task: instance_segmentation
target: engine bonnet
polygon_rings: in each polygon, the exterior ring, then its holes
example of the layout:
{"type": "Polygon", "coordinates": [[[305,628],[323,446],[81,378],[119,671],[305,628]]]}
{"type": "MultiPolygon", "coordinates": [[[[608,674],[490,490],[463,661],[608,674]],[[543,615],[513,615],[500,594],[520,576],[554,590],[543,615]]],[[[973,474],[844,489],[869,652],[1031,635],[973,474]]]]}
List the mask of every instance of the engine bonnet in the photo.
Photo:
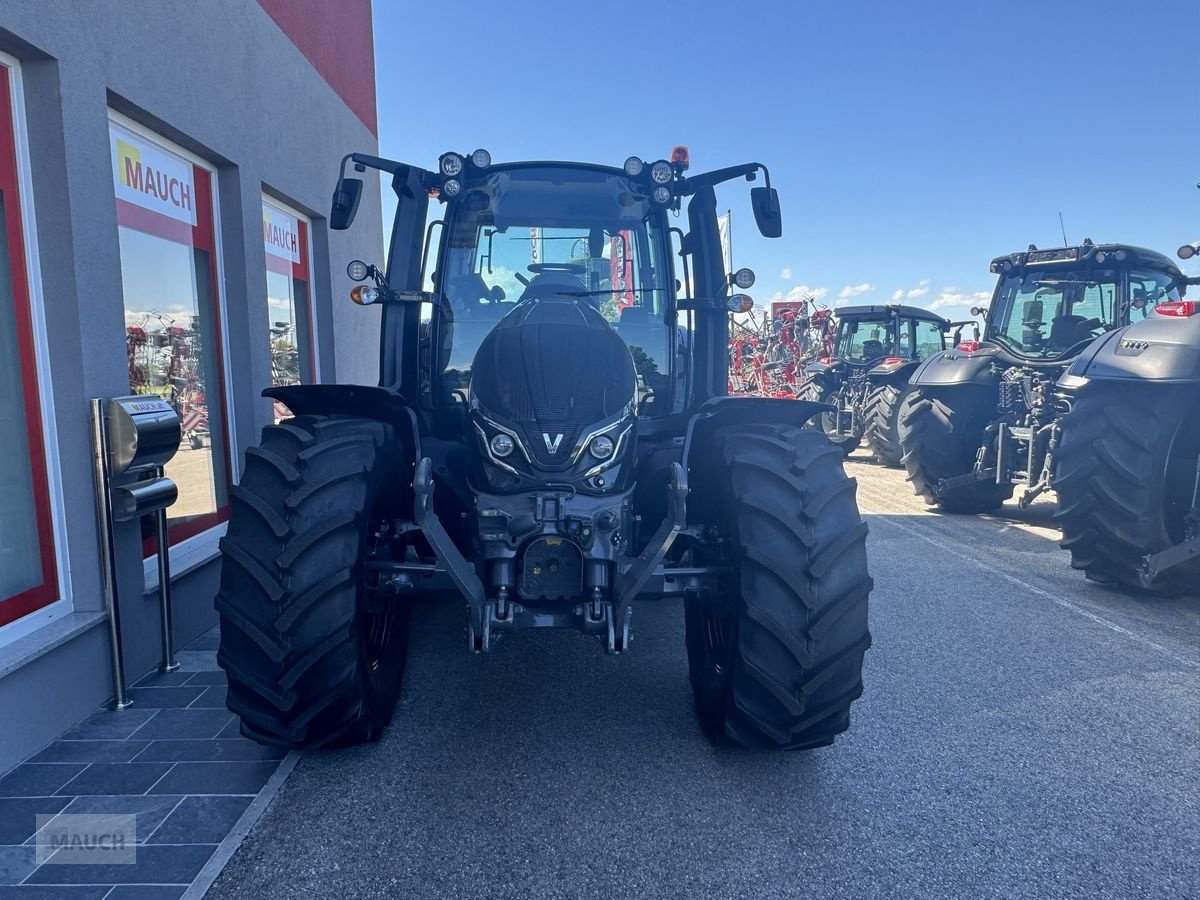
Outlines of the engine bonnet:
{"type": "Polygon", "coordinates": [[[547,297],[525,300],[503,318],[481,343],[472,366],[471,390],[480,412],[520,432],[535,464],[546,469],[565,469],[579,440],[595,427],[611,419],[636,402],[636,371],[627,345],[596,309],[576,298],[547,297]]]}

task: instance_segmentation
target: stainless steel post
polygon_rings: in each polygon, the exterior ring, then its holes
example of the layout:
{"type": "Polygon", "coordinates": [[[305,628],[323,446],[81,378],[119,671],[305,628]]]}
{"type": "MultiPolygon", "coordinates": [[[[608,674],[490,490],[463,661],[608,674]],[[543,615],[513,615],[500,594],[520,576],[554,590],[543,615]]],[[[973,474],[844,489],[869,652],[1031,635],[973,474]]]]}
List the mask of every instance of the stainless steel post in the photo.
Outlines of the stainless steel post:
{"type": "Polygon", "coordinates": [[[125,709],[134,703],[126,694],[123,664],[123,655],[116,576],[116,560],[113,536],[113,523],[111,501],[109,490],[109,450],[107,437],[105,399],[92,399],[90,403],[93,437],[94,470],[102,567],[102,582],[110,635],[114,710],[125,709]]]}
{"type": "MultiPolygon", "coordinates": [[[[155,512],[156,529],[157,561],[161,615],[161,625],[162,661],[159,667],[160,672],[172,672],[180,669],[180,664],[176,661],[173,646],[173,619],[171,595],[171,584],[167,519],[167,512],[165,507],[155,512]]],[[[165,469],[161,466],[157,470],[157,478],[165,478],[165,469]]]]}

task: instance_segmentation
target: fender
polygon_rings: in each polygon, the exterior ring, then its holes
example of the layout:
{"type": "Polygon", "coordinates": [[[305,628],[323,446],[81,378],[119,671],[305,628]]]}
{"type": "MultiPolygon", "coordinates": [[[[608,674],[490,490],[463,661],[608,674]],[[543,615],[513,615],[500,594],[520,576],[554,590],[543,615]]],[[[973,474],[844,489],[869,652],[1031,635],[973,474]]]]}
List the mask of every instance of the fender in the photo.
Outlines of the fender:
{"type": "Polygon", "coordinates": [[[991,366],[998,354],[996,348],[985,345],[978,350],[970,353],[953,349],[935,354],[920,364],[909,380],[911,384],[923,386],[946,386],[966,384],[990,385],[995,382],[995,377],[991,372],[991,366]]]}
{"type": "Polygon", "coordinates": [[[262,396],[283,402],[294,415],[339,415],[354,416],[382,421],[395,427],[399,433],[411,439],[415,458],[420,459],[420,442],[418,420],[413,409],[398,392],[384,387],[346,384],[317,384],[274,387],[263,390],[262,396]]]}
{"type": "Polygon", "coordinates": [[[710,451],[713,437],[722,429],[743,424],[785,424],[801,428],[815,415],[834,410],[831,405],[795,399],[731,396],[712,397],[701,405],[688,421],[682,456],[685,472],[690,472],[693,454],[700,455],[710,451]]]}
{"type": "Polygon", "coordinates": [[[1200,383],[1200,314],[1182,318],[1153,315],[1144,320],[1110,333],[1095,341],[1075,359],[1059,381],[1061,387],[1072,391],[1093,380],[1134,381],[1162,383],[1200,383]]]}
{"type": "Polygon", "coordinates": [[[831,380],[835,374],[835,369],[831,364],[820,362],[811,362],[804,367],[803,372],[806,376],[817,380],[826,381],[831,380]]]}
{"type": "Polygon", "coordinates": [[[907,383],[920,364],[920,360],[904,360],[896,363],[882,363],[871,368],[868,372],[868,376],[874,381],[884,381],[898,383],[907,383]]]}

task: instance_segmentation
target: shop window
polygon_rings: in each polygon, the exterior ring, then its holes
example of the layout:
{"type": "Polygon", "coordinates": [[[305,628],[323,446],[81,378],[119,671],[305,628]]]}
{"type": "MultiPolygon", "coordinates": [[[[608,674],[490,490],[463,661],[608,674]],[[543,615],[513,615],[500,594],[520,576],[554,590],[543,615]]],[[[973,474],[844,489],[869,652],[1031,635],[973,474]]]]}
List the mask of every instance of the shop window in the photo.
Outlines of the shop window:
{"type": "Polygon", "coordinates": [[[8,623],[58,600],[53,534],[40,409],[40,400],[20,199],[13,93],[15,79],[10,69],[0,60],[0,626],[8,623]]]}
{"type": "Polygon", "coordinates": [[[160,395],[174,406],[183,424],[183,438],[178,452],[166,467],[166,475],[178,484],[178,501],[167,511],[172,544],[215,525],[227,518],[230,483],[222,366],[221,322],[212,170],[190,159],[165,141],[111,120],[110,139],[116,200],[125,316],[129,384],[132,393],[160,395]]]}
{"type": "MultiPolygon", "coordinates": [[[[274,200],[264,197],[262,207],[269,322],[269,337],[272,387],[316,382],[316,359],[311,296],[308,237],[309,223],[300,215],[274,200]]],[[[283,404],[275,403],[276,422],[289,414],[283,404]]]]}

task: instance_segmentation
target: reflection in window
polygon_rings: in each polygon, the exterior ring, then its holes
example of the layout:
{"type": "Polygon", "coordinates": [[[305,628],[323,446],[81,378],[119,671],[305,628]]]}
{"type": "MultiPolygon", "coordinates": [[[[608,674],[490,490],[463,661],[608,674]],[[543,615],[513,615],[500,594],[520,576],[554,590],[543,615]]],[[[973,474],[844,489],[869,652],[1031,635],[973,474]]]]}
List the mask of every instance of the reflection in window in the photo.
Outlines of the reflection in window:
{"type": "MultiPolygon", "coordinates": [[[[263,199],[264,238],[269,324],[269,339],[272,387],[315,382],[314,348],[308,288],[309,283],[307,243],[307,223],[263,199]]],[[[275,402],[274,417],[277,422],[291,414],[283,404],[275,402]]]]}

